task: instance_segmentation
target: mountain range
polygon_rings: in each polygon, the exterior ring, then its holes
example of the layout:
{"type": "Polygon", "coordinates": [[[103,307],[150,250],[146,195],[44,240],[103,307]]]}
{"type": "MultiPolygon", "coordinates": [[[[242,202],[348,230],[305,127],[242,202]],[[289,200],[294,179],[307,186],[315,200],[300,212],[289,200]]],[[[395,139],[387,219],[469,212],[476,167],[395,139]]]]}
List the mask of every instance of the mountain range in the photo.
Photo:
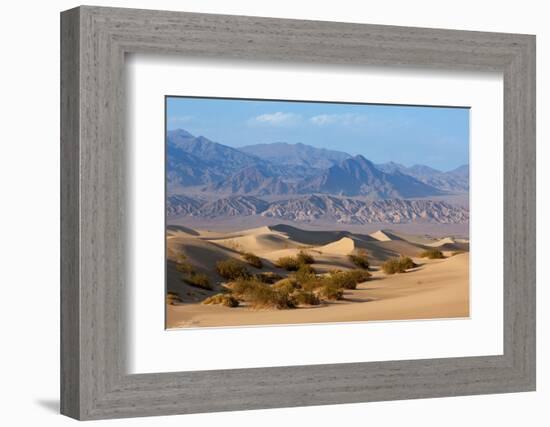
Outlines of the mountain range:
{"type": "Polygon", "coordinates": [[[238,148],[243,152],[277,164],[315,169],[325,169],[338,164],[342,161],[351,157],[349,154],[343,152],[314,147],[300,143],[292,144],[281,142],[275,142],[275,143],[251,145],[238,148]]]}
{"type": "Polygon", "coordinates": [[[324,195],[312,195],[284,200],[269,202],[253,196],[231,196],[210,201],[197,198],[174,195],[167,198],[167,210],[168,216],[177,216],[181,215],[211,219],[215,218],[258,215],[265,217],[297,222],[308,223],[316,221],[344,224],[394,223],[405,223],[414,221],[447,224],[466,223],[469,218],[469,212],[465,207],[455,206],[443,201],[390,199],[386,200],[360,200],[338,196],[324,195]]]}
{"type": "Polygon", "coordinates": [[[303,144],[290,144],[281,142],[245,146],[237,149],[210,140],[201,135],[197,137],[182,129],[166,132],[167,182],[169,192],[190,187],[194,187],[207,194],[268,196],[307,195],[313,193],[363,197],[374,200],[394,198],[404,199],[444,195],[450,193],[468,191],[468,165],[449,172],[443,172],[418,164],[409,168],[394,162],[376,165],[361,155],[353,156],[343,152],[314,147],[303,144]]]}
{"type": "Polygon", "coordinates": [[[393,162],[389,162],[384,164],[377,164],[376,167],[380,170],[390,173],[400,172],[413,177],[426,184],[446,192],[467,192],[469,189],[469,165],[463,165],[450,171],[443,172],[425,165],[414,165],[409,167],[393,162]]]}

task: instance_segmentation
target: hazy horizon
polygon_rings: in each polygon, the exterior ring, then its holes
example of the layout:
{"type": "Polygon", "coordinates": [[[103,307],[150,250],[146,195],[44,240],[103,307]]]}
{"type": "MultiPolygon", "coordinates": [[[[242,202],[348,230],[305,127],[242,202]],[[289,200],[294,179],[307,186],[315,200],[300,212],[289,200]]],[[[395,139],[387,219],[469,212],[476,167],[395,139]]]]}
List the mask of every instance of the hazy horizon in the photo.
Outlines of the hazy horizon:
{"type": "Polygon", "coordinates": [[[203,136],[215,142],[235,148],[251,145],[276,143],[301,144],[362,156],[376,163],[396,162],[409,167],[416,164],[425,165],[443,171],[448,171],[469,163],[469,108],[418,106],[407,106],[285,101],[174,97],[166,97],[166,125],[168,130],[183,129],[196,136],[203,136]]]}

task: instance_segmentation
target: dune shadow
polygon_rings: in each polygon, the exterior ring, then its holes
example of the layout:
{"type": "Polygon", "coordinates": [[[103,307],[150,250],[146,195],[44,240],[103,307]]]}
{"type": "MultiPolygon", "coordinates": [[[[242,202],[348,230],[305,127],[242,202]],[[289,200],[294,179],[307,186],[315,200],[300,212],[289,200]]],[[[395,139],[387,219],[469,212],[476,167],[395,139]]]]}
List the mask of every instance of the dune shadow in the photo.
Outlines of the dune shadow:
{"type": "Polygon", "coordinates": [[[338,231],[340,230],[330,231],[304,230],[285,224],[276,224],[268,227],[272,230],[286,234],[290,239],[298,243],[306,245],[323,245],[331,243],[344,237],[346,237],[353,234],[347,231],[338,231]]]}
{"type": "Polygon", "coordinates": [[[367,287],[357,288],[357,290],[362,291],[371,291],[380,289],[384,289],[384,287],[382,286],[371,286],[367,287]]]}
{"type": "Polygon", "coordinates": [[[199,236],[201,234],[196,231],[190,228],[179,225],[167,225],[166,230],[169,231],[175,231],[187,233],[187,234],[195,236],[199,236]]]}
{"type": "Polygon", "coordinates": [[[322,271],[328,271],[336,269],[345,269],[349,268],[349,264],[347,263],[343,260],[333,259],[335,260],[327,260],[329,261],[321,260],[316,260],[316,261],[313,265],[314,268],[318,268],[322,271]]]}
{"type": "Polygon", "coordinates": [[[381,242],[377,242],[361,241],[353,240],[357,248],[366,249],[371,257],[378,260],[384,260],[389,258],[394,257],[399,255],[397,251],[384,247],[381,242]]]}
{"type": "Polygon", "coordinates": [[[237,255],[240,255],[241,253],[239,250],[229,247],[223,245],[212,241],[208,241],[211,245],[223,251],[227,251],[237,255]]]}
{"type": "Polygon", "coordinates": [[[404,273],[409,273],[417,271],[421,271],[427,264],[428,263],[417,263],[415,267],[409,269],[404,273]]]}
{"type": "Polygon", "coordinates": [[[353,233],[353,237],[358,241],[363,242],[379,242],[378,240],[367,234],[355,233],[353,233]]]}
{"type": "Polygon", "coordinates": [[[345,297],[341,300],[344,301],[354,303],[364,303],[371,302],[377,300],[374,298],[357,298],[349,297],[343,296],[345,297]]]}

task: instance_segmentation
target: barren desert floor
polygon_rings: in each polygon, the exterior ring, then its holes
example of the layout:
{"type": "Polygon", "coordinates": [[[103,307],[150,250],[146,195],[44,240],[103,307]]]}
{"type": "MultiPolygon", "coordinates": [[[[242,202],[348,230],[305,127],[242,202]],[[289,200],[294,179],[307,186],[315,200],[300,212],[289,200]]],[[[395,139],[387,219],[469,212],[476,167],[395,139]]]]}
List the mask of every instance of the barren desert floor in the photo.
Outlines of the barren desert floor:
{"type": "Polygon", "coordinates": [[[362,234],[343,231],[308,231],[286,225],[273,225],[230,233],[195,230],[179,226],[169,226],[167,230],[167,291],[179,295],[180,301],[167,303],[167,328],[241,326],[334,322],[450,318],[469,317],[469,241],[447,237],[434,238],[399,234],[384,229],[368,234],[362,234]],[[242,252],[252,252],[262,259],[264,266],[260,271],[249,266],[252,273],[270,271],[286,277],[289,273],[276,267],[274,261],[285,256],[294,256],[301,251],[306,251],[316,259],[312,266],[318,274],[324,274],[332,270],[349,270],[356,268],[347,256],[359,250],[367,252],[371,265],[370,272],[372,276],[365,282],[358,284],[356,289],[346,289],[341,300],[324,302],[315,306],[301,306],[291,309],[252,309],[245,304],[235,307],[202,304],[202,300],[223,290],[224,282],[215,271],[216,262],[230,258],[241,259],[242,252]],[[214,289],[210,291],[192,286],[181,280],[181,274],[176,269],[176,260],[182,256],[195,268],[209,277],[214,289]],[[410,256],[418,266],[400,274],[387,275],[379,267],[386,259],[401,256],[410,256]],[[426,259],[418,256],[428,248],[437,248],[445,255],[445,259],[426,259]]]}

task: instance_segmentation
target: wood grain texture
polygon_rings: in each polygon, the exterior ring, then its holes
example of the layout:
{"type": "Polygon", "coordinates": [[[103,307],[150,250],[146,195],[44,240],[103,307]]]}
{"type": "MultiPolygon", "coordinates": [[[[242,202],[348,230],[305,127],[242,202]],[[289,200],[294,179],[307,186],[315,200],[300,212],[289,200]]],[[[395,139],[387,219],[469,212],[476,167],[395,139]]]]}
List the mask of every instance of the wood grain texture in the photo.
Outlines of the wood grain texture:
{"type": "Polygon", "coordinates": [[[62,413],[78,419],[95,419],[282,407],[535,390],[535,38],[528,35],[491,33],[232,16],[91,7],[82,7],[62,13],[62,268],[62,364],[61,391],[62,413]],[[125,367],[126,335],[124,300],[127,277],[126,254],[126,168],[124,55],[128,53],[175,54],[190,57],[272,61],[353,67],[376,65],[463,70],[502,71],[504,76],[504,167],[504,355],[497,356],[191,372],[127,375],[125,367]]]}
{"type": "Polygon", "coordinates": [[[78,77],[80,68],[79,57],[79,10],[72,10],[65,13],[61,22],[61,78],[62,98],[60,115],[62,124],[60,131],[61,141],[60,162],[62,166],[61,181],[61,258],[61,335],[60,340],[61,372],[61,412],[73,417],[78,417],[80,413],[80,362],[79,327],[80,323],[79,252],[79,145],[79,102],[80,90],[78,77]]]}

